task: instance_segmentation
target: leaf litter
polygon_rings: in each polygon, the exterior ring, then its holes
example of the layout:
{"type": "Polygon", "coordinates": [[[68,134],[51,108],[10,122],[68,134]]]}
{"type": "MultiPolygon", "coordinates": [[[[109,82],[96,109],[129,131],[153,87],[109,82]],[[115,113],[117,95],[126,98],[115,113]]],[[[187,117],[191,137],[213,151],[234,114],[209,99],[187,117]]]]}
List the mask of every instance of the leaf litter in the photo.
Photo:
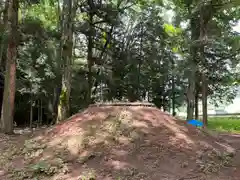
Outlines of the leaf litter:
{"type": "Polygon", "coordinates": [[[233,158],[235,154],[235,149],[225,141],[204,131],[191,126],[154,107],[138,106],[91,106],[84,111],[75,115],[55,126],[48,128],[35,131],[32,135],[26,134],[15,136],[0,135],[0,146],[1,150],[0,161],[0,179],[5,180],[40,179],[59,180],[97,179],[102,180],[116,180],[120,179],[127,180],[153,180],[200,179],[217,178],[219,173],[223,168],[231,166],[233,158]]]}

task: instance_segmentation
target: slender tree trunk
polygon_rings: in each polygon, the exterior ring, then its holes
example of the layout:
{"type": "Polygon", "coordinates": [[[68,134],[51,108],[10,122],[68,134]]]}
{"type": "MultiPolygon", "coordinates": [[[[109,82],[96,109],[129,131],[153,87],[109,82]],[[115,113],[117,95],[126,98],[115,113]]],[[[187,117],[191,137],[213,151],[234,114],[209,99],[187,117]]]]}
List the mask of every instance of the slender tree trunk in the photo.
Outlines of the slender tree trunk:
{"type": "Polygon", "coordinates": [[[6,46],[7,40],[6,42],[6,37],[4,36],[6,36],[5,32],[8,24],[7,19],[8,21],[8,13],[9,1],[7,0],[5,1],[5,5],[3,15],[3,33],[2,31],[3,36],[1,40],[0,47],[0,68],[1,70],[3,65],[4,51],[6,46]]]}
{"type": "Polygon", "coordinates": [[[175,116],[176,115],[175,108],[176,110],[175,97],[175,73],[174,75],[175,63],[173,59],[172,62],[172,115],[175,116]]]}
{"type": "Polygon", "coordinates": [[[43,109],[42,100],[42,96],[40,99],[40,123],[39,121],[40,126],[42,126],[43,116],[43,109]]]}
{"type": "Polygon", "coordinates": [[[65,0],[63,6],[63,12],[61,12],[67,14],[65,15],[63,20],[64,24],[62,37],[63,35],[63,41],[62,58],[64,66],[63,68],[62,85],[60,97],[59,101],[58,110],[57,122],[61,121],[69,117],[70,115],[70,102],[71,84],[72,66],[73,36],[73,19],[75,14],[73,11],[73,0],[65,0]]]}
{"type": "Polygon", "coordinates": [[[32,131],[33,123],[33,98],[32,91],[31,89],[30,100],[30,121],[29,126],[32,131]]]}
{"type": "Polygon", "coordinates": [[[8,42],[7,57],[6,66],[5,83],[4,90],[3,103],[1,121],[1,130],[5,133],[12,134],[10,133],[13,133],[14,124],[13,126],[14,108],[15,95],[16,77],[16,65],[17,51],[18,27],[18,0],[9,0],[8,17],[8,25],[7,29],[9,34],[8,35],[8,42]]]}
{"type": "MultiPolygon", "coordinates": [[[[189,120],[193,119],[194,107],[194,99],[195,83],[194,76],[191,76],[196,73],[192,72],[195,70],[192,69],[191,75],[188,79],[188,83],[187,96],[187,120],[189,120]]],[[[195,68],[195,65],[192,65],[192,68],[195,68]]]]}
{"type": "MultiPolygon", "coordinates": [[[[98,59],[99,59],[100,62],[102,62],[101,65],[102,66],[98,69],[97,74],[98,75],[104,76],[103,75],[103,70],[104,62],[103,60],[105,52],[106,54],[107,48],[108,46],[111,41],[112,33],[114,29],[114,26],[112,25],[109,32],[107,32],[106,42],[105,43],[103,47],[103,50],[102,50],[100,55],[98,59]]],[[[103,95],[103,89],[102,87],[103,83],[102,78],[100,83],[101,89],[101,94],[100,92],[101,97],[100,98],[103,103],[104,98],[103,95]]],[[[90,93],[94,93],[97,92],[97,88],[99,83],[96,79],[92,86],[94,85],[94,87],[95,87],[93,92],[90,93]]]]}
{"type": "Polygon", "coordinates": [[[41,109],[40,104],[40,100],[37,100],[37,104],[38,112],[37,110],[38,114],[37,123],[37,127],[40,127],[40,107],[41,109]]]}
{"type": "Polygon", "coordinates": [[[195,119],[199,119],[199,87],[198,83],[199,85],[198,79],[196,74],[196,80],[195,85],[196,89],[195,94],[195,119]]]}
{"type": "Polygon", "coordinates": [[[199,95],[198,91],[198,89],[195,94],[195,118],[196,120],[199,119],[199,110],[198,106],[199,102],[198,93],[199,95]]]}
{"type": "Polygon", "coordinates": [[[203,123],[204,127],[207,127],[208,122],[207,117],[208,119],[207,110],[207,95],[208,89],[207,78],[205,72],[205,67],[204,67],[206,59],[205,60],[204,53],[204,49],[205,45],[204,41],[206,36],[206,27],[208,22],[205,22],[204,15],[204,7],[202,6],[200,10],[200,37],[199,35],[200,43],[200,59],[203,65],[202,68],[202,74],[201,72],[202,78],[202,107],[203,119],[203,123]]]}
{"type": "Polygon", "coordinates": [[[207,96],[208,86],[207,79],[204,73],[202,75],[202,107],[203,117],[203,121],[204,127],[207,127],[208,123],[208,119],[207,108],[207,96]]]}
{"type": "MultiPolygon", "coordinates": [[[[194,109],[195,85],[195,76],[197,67],[196,58],[196,47],[193,45],[191,45],[190,50],[190,57],[189,62],[190,66],[190,70],[188,78],[187,98],[187,120],[189,120],[193,119],[194,109]]],[[[197,34],[196,25],[197,21],[195,17],[192,17],[191,22],[191,39],[193,43],[198,37],[197,34]]]]}
{"type": "Polygon", "coordinates": [[[87,73],[88,84],[87,97],[86,99],[88,104],[91,104],[92,88],[93,84],[92,75],[92,68],[93,64],[92,60],[93,52],[93,29],[92,31],[93,25],[93,14],[91,11],[89,15],[90,31],[88,37],[88,53],[87,57],[88,67],[88,75],[87,73]]]}
{"type": "Polygon", "coordinates": [[[172,79],[172,115],[175,116],[176,114],[176,110],[175,112],[176,107],[175,100],[175,79],[173,74],[172,79]]]}
{"type": "Polygon", "coordinates": [[[142,61],[143,44],[143,25],[141,25],[141,31],[140,29],[141,33],[140,46],[140,55],[138,65],[138,70],[137,74],[138,72],[137,79],[137,93],[138,99],[141,99],[140,91],[141,85],[140,86],[141,82],[141,67],[143,62],[142,61]]]}
{"type": "MultiPolygon", "coordinates": [[[[57,121],[58,111],[58,107],[60,99],[61,90],[62,82],[62,70],[63,64],[62,59],[63,41],[64,41],[63,36],[62,36],[60,40],[59,47],[57,55],[58,63],[57,61],[57,66],[55,74],[56,74],[56,81],[55,86],[53,92],[53,98],[51,101],[53,102],[49,102],[49,106],[48,107],[51,114],[52,122],[56,123],[57,121]]],[[[64,13],[62,13],[61,4],[60,0],[58,0],[58,22],[59,20],[58,27],[58,31],[61,35],[63,34],[64,18],[64,13]]]]}

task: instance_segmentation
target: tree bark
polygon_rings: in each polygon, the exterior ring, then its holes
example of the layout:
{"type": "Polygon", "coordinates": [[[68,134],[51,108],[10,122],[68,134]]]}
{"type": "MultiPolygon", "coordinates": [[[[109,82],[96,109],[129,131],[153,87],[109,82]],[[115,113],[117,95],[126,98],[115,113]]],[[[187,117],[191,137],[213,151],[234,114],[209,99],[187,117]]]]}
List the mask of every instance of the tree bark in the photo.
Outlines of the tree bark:
{"type": "Polygon", "coordinates": [[[175,63],[173,59],[172,62],[172,115],[175,116],[176,116],[176,111],[175,113],[176,105],[175,99],[176,101],[176,97],[175,94],[176,96],[175,89],[175,76],[174,72],[175,68],[175,63]]]}
{"type": "Polygon", "coordinates": [[[40,123],[40,108],[41,108],[40,104],[40,100],[37,100],[37,106],[38,112],[37,110],[38,114],[37,123],[37,128],[41,126],[40,123]]]}
{"type": "Polygon", "coordinates": [[[8,40],[7,57],[6,66],[5,83],[4,90],[3,103],[1,121],[1,129],[4,133],[11,134],[13,133],[13,129],[14,127],[13,123],[14,111],[14,107],[16,84],[16,66],[17,50],[18,28],[18,0],[9,0],[8,15],[8,23],[7,27],[8,33],[8,40]]]}
{"type": "Polygon", "coordinates": [[[33,121],[33,98],[32,89],[32,85],[31,83],[30,97],[30,121],[29,126],[32,131],[33,121]]]}
{"type": "Polygon", "coordinates": [[[198,79],[199,81],[198,74],[196,74],[196,80],[195,85],[196,89],[195,94],[195,108],[194,106],[195,110],[195,118],[196,120],[199,119],[199,84],[198,79]]]}
{"type": "Polygon", "coordinates": [[[93,29],[92,31],[93,25],[93,14],[91,11],[89,14],[89,19],[90,29],[88,37],[88,53],[87,55],[88,69],[87,77],[88,81],[88,86],[87,95],[86,99],[88,104],[91,104],[92,88],[93,84],[92,79],[92,69],[93,63],[92,59],[93,53],[93,29]]]}
{"type": "Polygon", "coordinates": [[[140,29],[141,33],[140,46],[140,51],[139,53],[140,55],[138,63],[138,69],[137,74],[138,72],[137,77],[137,95],[139,100],[141,99],[141,95],[140,91],[141,85],[140,86],[141,82],[141,67],[143,63],[142,60],[143,52],[142,54],[143,50],[143,26],[142,24],[140,29]]]}
{"type": "Polygon", "coordinates": [[[202,75],[202,105],[203,119],[203,123],[204,127],[207,127],[208,123],[208,119],[207,108],[207,94],[208,86],[207,79],[204,73],[202,75]]]}
{"type": "Polygon", "coordinates": [[[63,35],[62,37],[63,31],[64,21],[64,13],[63,13],[61,8],[61,4],[60,0],[58,0],[58,22],[59,20],[58,27],[58,31],[61,35],[62,36],[60,40],[58,52],[57,59],[58,59],[57,64],[56,73],[55,71],[56,77],[56,81],[55,86],[53,90],[53,99],[50,100],[48,104],[48,108],[49,112],[51,115],[51,123],[55,123],[57,122],[58,114],[58,107],[60,99],[61,90],[62,82],[62,69],[63,65],[62,58],[63,40],[63,35]]]}
{"type": "Polygon", "coordinates": [[[198,106],[199,102],[198,95],[199,94],[198,91],[198,89],[195,93],[195,118],[196,120],[199,119],[199,110],[198,106]]]}
{"type": "Polygon", "coordinates": [[[43,109],[42,100],[42,96],[40,99],[40,118],[39,125],[42,126],[43,116],[43,109]]]}
{"type": "Polygon", "coordinates": [[[195,86],[195,79],[194,77],[196,65],[192,62],[190,76],[188,77],[188,81],[187,98],[187,120],[189,120],[193,119],[194,107],[194,102],[195,86]]]}
{"type": "MultiPolygon", "coordinates": [[[[193,119],[194,110],[195,84],[195,76],[197,68],[197,64],[196,59],[197,55],[196,51],[196,47],[193,45],[191,45],[190,50],[190,57],[189,62],[190,66],[190,70],[188,78],[187,98],[187,120],[189,120],[193,119]]],[[[193,42],[198,39],[198,32],[197,28],[198,18],[196,17],[192,17],[191,20],[191,38],[192,42],[193,42]]]]}
{"type": "Polygon", "coordinates": [[[208,119],[207,108],[207,95],[208,89],[207,78],[205,72],[205,67],[204,67],[206,59],[205,60],[204,53],[204,49],[205,45],[204,41],[206,36],[206,27],[210,18],[208,16],[206,21],[204,18],[206,18],[206,17],[204,17],[204,12],[204,6],[202,6],[200,10],[200,34],[199,39],[201,44],[200,45],[200,59],[202,63],[202,73],[201,71],[202,79],[202,104],[203,122],[203,126],[206,127],[207,127],[208,122],[207,117],[208,119]]]}
{"type": "Polygon", "coordinates": [[[70,100],[71,86],[72,66],[73,36],[73,19],[75,15],[73,5],[73,0],[64,0],[63,9],[62,13],[66,14],[66,16],[64,16],[63,22],[63,31],[62,35],[63,43],[62,55],[63,67],[62,85],[59,102],[58,109],[57,123],[69,117],[70,115],[70,100]]]}
{"type": "Polygon", "coordinates": [[[0,69],[2,69],[4,56],[2,55],[6,55],[4,53],[4,51],[6,47],[6,37],[3,36],[7,36],[5,34],[5,32],[8,24],[7,20],[8,22],[8,13],[9,1],[7,0],[5,1],[5,5],[3,13],[3,33],[2,33],[3,35],[2,40],[1,38],[0,53],[0,69]]]}
{"type": "Polygon", "coordinates": [[[33,105],[32,105],[33,103],[32,98],[32,94],[29,96],[31,96],[30,99],[30,118],[29,127],[32,131],[33,125],[33,105]]]}

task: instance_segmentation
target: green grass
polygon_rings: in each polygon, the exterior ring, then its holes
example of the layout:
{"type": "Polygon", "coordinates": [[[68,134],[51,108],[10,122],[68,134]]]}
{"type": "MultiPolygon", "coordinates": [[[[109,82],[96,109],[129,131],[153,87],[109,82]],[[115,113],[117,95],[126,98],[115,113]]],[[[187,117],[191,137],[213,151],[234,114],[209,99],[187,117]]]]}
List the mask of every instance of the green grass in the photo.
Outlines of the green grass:
{"type": "Polygon", "coordinates": [[[210,129],[223,132],[227,132],[240,133],[240,117],[209,117],[208,120],[208,125],[209,129],[210,129]]]}

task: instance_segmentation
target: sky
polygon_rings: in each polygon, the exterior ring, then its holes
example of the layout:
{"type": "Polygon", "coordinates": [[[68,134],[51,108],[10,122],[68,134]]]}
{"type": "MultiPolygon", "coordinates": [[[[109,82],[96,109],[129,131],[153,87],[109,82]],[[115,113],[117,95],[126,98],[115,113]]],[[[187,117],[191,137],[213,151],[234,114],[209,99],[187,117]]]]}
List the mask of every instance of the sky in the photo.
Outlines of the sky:
{"type": "Polygon", "coordinates": [[[240,33],[240,20],[239,20],[237,25],[234,27],[233,26],[233,30],[239,33],[240,33]]]}

